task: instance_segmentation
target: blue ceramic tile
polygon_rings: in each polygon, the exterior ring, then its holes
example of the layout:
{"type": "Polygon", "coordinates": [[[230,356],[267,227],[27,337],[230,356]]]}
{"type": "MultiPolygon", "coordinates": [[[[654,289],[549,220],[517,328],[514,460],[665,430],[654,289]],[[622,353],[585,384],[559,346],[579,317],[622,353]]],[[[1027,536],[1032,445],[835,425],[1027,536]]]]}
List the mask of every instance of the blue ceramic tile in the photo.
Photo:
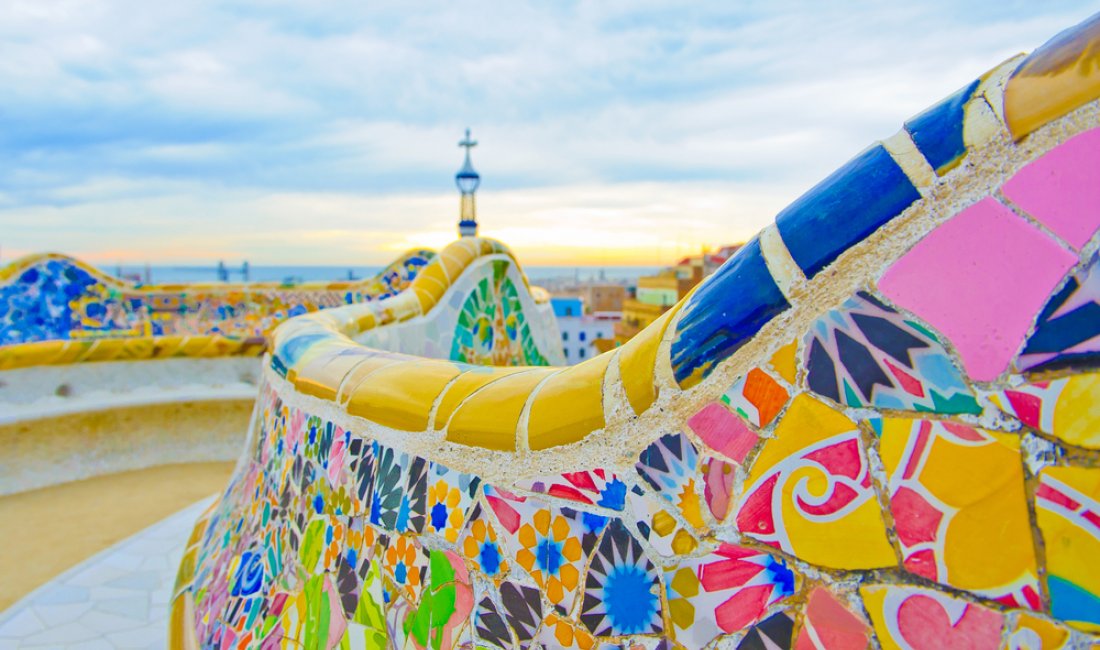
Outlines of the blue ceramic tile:
{"type": "Polygon", "coordinates": [[[684,309],[672,346],[672,363],[677,381],[684,387],[693,384],[710,373],[717,364],[730,356],[769,321],[790,306],[776,284],[766,266],[758,241],[754,239],[743,247],[698,289],[684,309]]]}
{"type": "Polygon", "coordinates": [[[289,368],[293,367],[307,349],[315,342],[329,338],[328,334],[316,333],[303,333],[299,335],[293,336],[279,345],[272,356],[271,365],[284,379],[289,368]]]}
{"type": "Polygon", "coordinates": [[[1100,255],[1094,254],[1085,267],[1072,275],[1063,287],[1052,296],[1037,318],[1034,332],[1028,340],[1017,365],[1020,369],[1029,371],[1048,370],[1075,367],[1095,367],[1100,364],[1100,255]]]}
{"type": "Polygon", "coordinates": [[[969,85],[904,123],[904,127],[920,151],[939,175],[946,174],[966,152],[963,136],[964,107],[980,84],[977,79],[969,85]]]}
{"type": "Polygon", "coordinates": [[[879,143],[861,153],[782,211],[777,218],[777,227],[793,258],[808,277],[813,277],[846,250],[859,242],[903,211],[921,196],[898,165],[879,143]]]}

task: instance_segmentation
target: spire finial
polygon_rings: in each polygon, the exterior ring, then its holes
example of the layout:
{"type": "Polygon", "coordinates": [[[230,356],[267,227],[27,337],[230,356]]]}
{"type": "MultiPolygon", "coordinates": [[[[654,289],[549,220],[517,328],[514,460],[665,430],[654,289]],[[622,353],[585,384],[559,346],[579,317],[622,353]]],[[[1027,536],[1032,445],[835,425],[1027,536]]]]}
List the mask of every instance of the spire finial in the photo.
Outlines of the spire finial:
{"type": "Polygon", "coordinates": [[[458,146],[465,148],[465,155],[464,164],[455,177],[456,184],[461,193],[461,204],[459,230],[460,236],[476,236],[477,231],[476,212],[474,195],[480,183],[480,176],[473,167],[470,157],[470,151],[472,147],[477,146],[477,142],[471,139],[471,130],[467,127],[465,131],[465,138],[459,142],[458,146]]]}

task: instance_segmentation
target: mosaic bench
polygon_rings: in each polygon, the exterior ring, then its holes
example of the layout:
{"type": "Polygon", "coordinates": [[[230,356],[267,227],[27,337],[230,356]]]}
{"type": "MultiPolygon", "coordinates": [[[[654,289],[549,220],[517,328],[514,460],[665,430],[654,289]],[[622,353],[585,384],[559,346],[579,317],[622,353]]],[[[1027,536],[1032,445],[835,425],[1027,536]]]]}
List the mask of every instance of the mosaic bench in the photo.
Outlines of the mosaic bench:
{"type": "Polygon", "coordinates": [[[435,254],[428,250],[413,250],[402,255],[373,278],[361,281],[293,283],[203,283],[138,285],[111,277],[68,256],[53,254],[27,256],[0,270],[0,370],[42,365],[93,361],[183,357],[259,356],[265,348],[265,335],[287,318],[322,309],[380,299],[402,291],[435,254]]]}
{"type": "MultiPolygon", "coordinates": [[[[247,448],[224,495],[197,523],[180,567],[170,626],[173,648],[865,648],[1050,648],[1087,646],[1100,641],[1100,315],[1100,14],[1024,56],[1009,60],[904,124],[896,135],[876,143],[801,197],[680,304],[626,345],[573,367],[481,367],[377,348],[428,333],[418,320],[450,301],[448,286],[504,247],[488,240],[464,240],[444,250],[405,291],[390,299],[297,317],[278,328],[265,362],[247,448]]],[[[494,321],[515,341],[516,328],[494,316],[469,329],[474,351],[494,321]]]]}
{"type": "Polygon", "coordinates": [[[72,258],[55,254],[29,256],[0,269],[0,443],[7,452],[0,457],[0,496],[93,476],[178,462],[231,460],[237,457],[256,392],[266,333],[288,317],[320,309],[383,298],[403,290],[435,253],[425,250],[407,252],[372,279],[349,282],[139,285],[113,278],[72,258]]]}

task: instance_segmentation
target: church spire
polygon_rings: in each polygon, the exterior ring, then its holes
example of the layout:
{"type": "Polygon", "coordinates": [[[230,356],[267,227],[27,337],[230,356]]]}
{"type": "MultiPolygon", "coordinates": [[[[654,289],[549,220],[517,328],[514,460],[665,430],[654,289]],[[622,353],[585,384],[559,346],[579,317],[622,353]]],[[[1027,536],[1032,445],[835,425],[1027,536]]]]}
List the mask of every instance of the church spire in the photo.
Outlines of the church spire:
{"type": "Polygon", "coordinates": [[[465,149],[465,159],[462,167],[455,176],[455,182],[461,193],[461,201],[459,231],[459,235],[463,237],[477,235],[475,193],[480,183],[480,176],[473,168],[470,157],[470,149],[477,145],[476,141],[471,140],[470,129],[466,128],[465,138],[457,144],[465,149]]]}

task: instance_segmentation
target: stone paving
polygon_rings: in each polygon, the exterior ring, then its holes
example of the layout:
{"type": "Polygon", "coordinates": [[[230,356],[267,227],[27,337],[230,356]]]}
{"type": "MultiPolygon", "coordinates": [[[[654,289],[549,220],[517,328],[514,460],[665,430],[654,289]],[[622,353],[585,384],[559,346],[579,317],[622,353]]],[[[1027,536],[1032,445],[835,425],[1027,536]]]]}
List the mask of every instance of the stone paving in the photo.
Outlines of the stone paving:
{"type": "Polygon", "coordinates": [[[208,497],[107,549],[56,577],[0,614],[0,650],[20,648],[155,648],[166,648],[170,597],[180,559],[194,523],[214,497],[208,497]]]}

